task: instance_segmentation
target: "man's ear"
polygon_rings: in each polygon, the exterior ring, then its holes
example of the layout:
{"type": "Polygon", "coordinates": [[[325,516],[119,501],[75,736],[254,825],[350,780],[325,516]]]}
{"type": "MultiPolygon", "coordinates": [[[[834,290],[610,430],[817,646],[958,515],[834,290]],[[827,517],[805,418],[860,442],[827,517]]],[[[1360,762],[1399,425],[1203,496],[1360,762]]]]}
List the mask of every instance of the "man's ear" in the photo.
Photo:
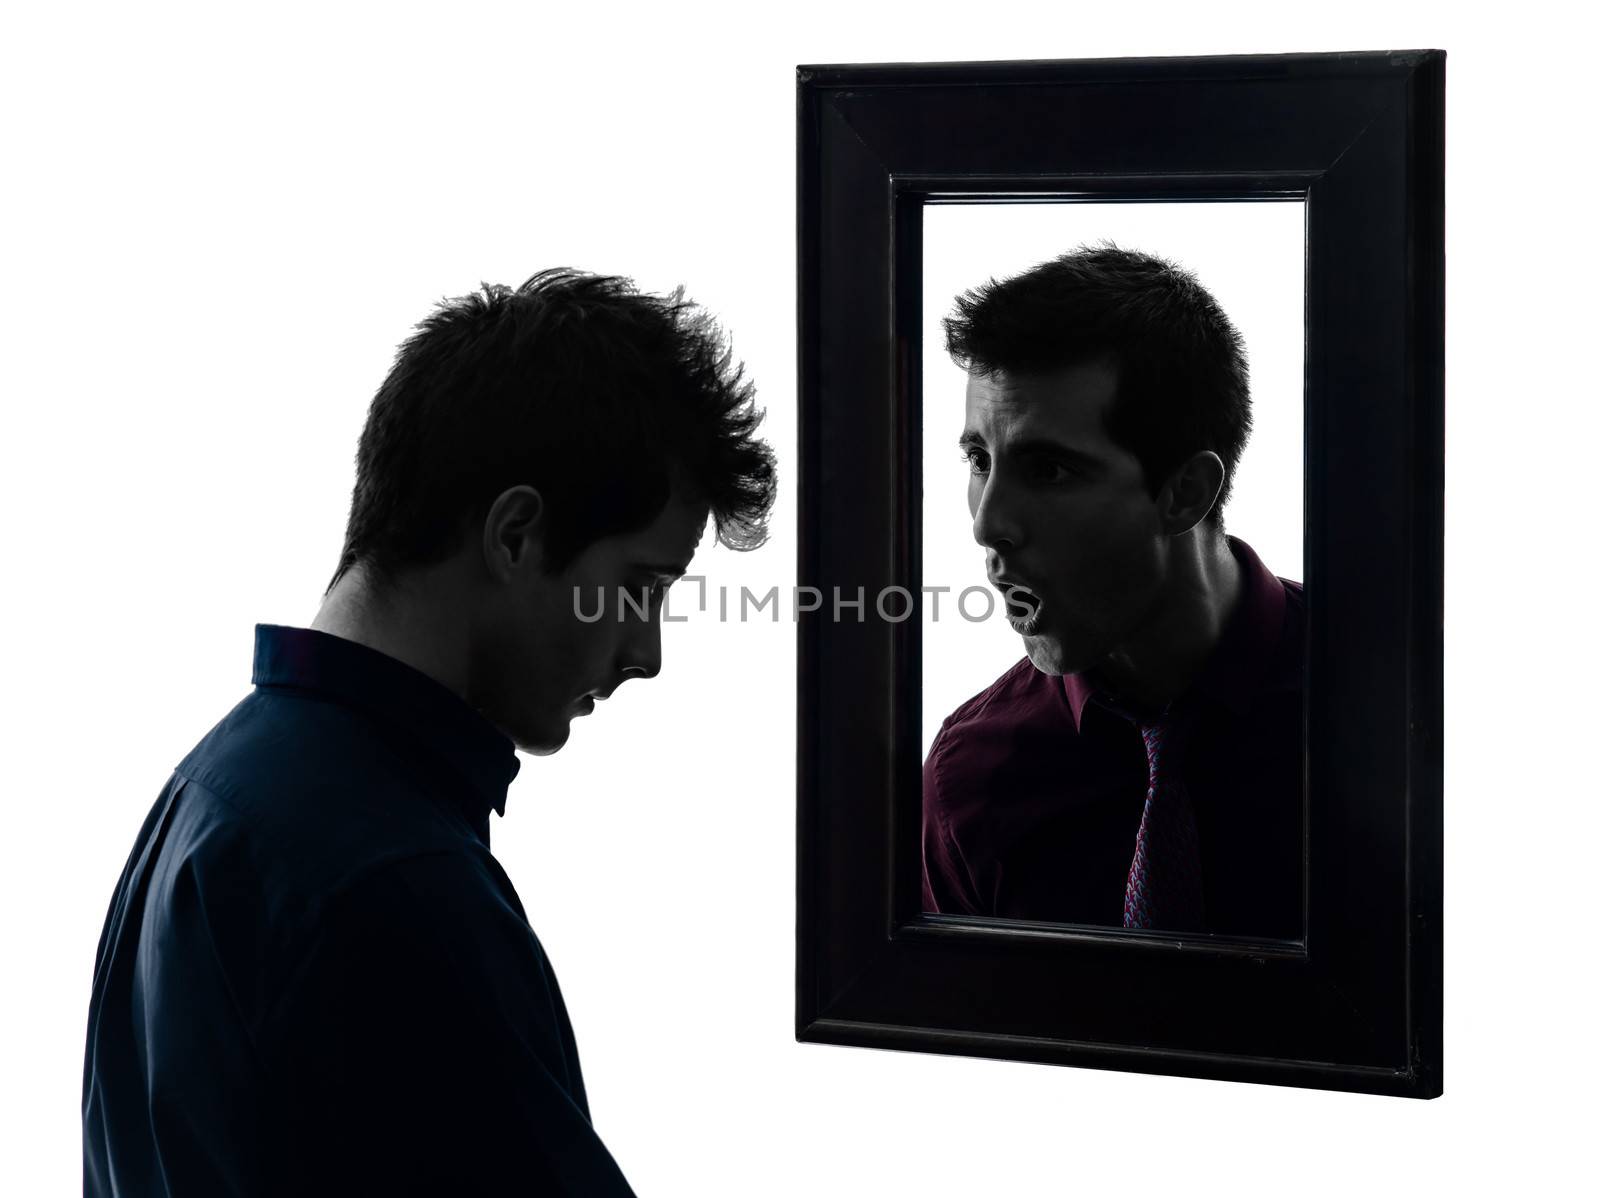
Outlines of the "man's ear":
{"type": "Polygon", "coordinates": [[[1202,451],[1193,455],[1170,475],[1159,497],[1163,530],[1167,536],[1177,536],[1186,533],[1203,521],[1213,508],[1227,476],[1227,468],[1218,455],[1210,451],[1202,451]]]}
{"type": "Polygon", "coordinates": [[[527,485],[519,485],[502,492],[489,507],[481,531],[481,542],[484,561],[491,575],[498,581],[506,581],[514,574],[542,567],[544,561],[547,519],[542,497],[536,489],[527,485]]]}

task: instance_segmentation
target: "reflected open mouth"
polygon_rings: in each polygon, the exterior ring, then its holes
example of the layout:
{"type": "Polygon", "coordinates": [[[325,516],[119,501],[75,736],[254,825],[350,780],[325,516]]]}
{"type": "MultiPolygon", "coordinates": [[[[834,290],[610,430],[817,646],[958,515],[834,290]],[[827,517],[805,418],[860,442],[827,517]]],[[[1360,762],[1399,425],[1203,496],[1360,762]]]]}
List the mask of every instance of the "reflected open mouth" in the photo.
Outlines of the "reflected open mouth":
{"type": "Polygon", "coordinates": [[[1027,607],[1007,601],[1007,620],[1014,631],[1024,636],[1036,635],[1042,622],[1042,601],[1030,596],[1027,607]]]}
{"type": "Polygon", "coordinates": [[[1012,579],[991,577],[991,584],[1001,592],[1004,601],[1006,618],[1011,627],[1021,635],[1032,635],[1037,632],[1041,619],[1043,600],[1025,584],[1012,579]]]}

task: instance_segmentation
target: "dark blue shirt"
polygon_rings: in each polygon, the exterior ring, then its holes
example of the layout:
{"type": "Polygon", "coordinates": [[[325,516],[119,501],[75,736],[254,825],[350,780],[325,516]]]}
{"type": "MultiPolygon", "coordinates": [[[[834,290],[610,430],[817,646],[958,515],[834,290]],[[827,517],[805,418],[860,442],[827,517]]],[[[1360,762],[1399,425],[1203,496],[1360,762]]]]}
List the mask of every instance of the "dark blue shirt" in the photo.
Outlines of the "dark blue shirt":
{"type": "MultiPolygon", "coordinates": [[[[1136,723],[1081,675],[1048,676],[1024,659],[945,719],[923,769],[923,907],[929,912],[1101,926],[1121,926],[1125,888],[1149,780],[1147,753],[1136,723]]],[[[1196,680],[1173,706],[1191,715],[1182,775],[1198,822],[1206,932],[1293,941],[1303,935],[1304,788],[1303,701],[1305,602],[1300,583],[1275,577],[1246,543],[1228,537],[1244,581],[1239,602],[1196,680]]]]}
{"type": "Polygon", "coordinates": [[[500,812],[519,763],[510,740],[445,687],[407,665],[353,642],[310,630],[257,626],[253,691],[177,767],[143,825],[114,895],[99,946],[89,1017],[83,1091],[85,1195],[189,1196],[318,1194],[629,1195],[630,1189],[590,1124],[573,1034],[555,977],[509,880],[489,851],[488,812],[500,812]]]}

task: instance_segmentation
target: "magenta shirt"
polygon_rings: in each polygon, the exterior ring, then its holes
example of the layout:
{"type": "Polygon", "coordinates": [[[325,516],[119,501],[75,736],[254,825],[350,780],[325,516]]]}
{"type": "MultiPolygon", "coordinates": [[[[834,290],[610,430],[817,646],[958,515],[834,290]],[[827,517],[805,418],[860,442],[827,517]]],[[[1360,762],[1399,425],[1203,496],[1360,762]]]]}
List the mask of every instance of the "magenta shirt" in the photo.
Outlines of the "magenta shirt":
{"type": "MultiPolygon", "coordinates": [[[[923,769],[923,907],[929,912],[1120,927],[1124,891],[1149,776],[1139,729],[1078,675],[1043,675],[1025,657],[989,687],[959,707],[942,724],[923,769]]],[[[1241,601],[1193,686],[1175,702],[1194,713],[1181,775],[1194,805],[1200,835],[1207,932],[1297,940],[1302,935],[1304,598],[1301,584],[1275,577],[1245,543],[1229,536],[1228,543],[1245,571],[1241,601]]]]}

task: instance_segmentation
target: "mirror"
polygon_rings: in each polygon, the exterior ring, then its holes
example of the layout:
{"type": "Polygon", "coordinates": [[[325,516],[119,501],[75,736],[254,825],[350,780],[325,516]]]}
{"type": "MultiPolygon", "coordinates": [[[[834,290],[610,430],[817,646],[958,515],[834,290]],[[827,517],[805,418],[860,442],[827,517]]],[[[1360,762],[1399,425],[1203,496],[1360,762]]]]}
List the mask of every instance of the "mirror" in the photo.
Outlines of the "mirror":
{"type": "Polygon", "coordinates": [[[1303,935],[1303,548],[1305,204],[1299,200],[1137,202],[1023,197],[929,203],[923,208],[922,737],[924,764],[924,909],[933,914],[1295,941],[1303,935]],[[1106,245],[1175,265],[1200,284],[1241,337],[1248,368],[1250,433],[1232,468],[1198,464],[1174,483],[1167,510],[1144,465],[1164,442],[1149,431],[1191,406],[1224,403],[1209,384],[1183,399],[1151,364],[1160,350],[1102,354],[1100,363],[1062,361],[1041,341],[1058,311],[1074,311],[1061,289],[1097,288],[1095,304],[1143,312],[1147,292],[1187,318],[1194,299],[1165,274],[1142,275],[1106,245]],[[1007,286],[973,316],[968,341],[999,361],[969,371],[947,352],[946,317],[991,279],[1007,286]],[[1228,478],[1221,531],[1176,528],[1228,478]],[[1036,267],[1086,247],[1100,247],[1094,264],[1047,280],[1036,267]],[[1007,596],[990,582],[993,573],[1029,588],[1007,596]]]}
{"type": "MultiPolygon", "coordinates": [[[[799,1040],[1430,1097],[1441,1092],[1443,437],[1443,52],[1422,50],[1329,55],[811,66],[799,70],[798,586],[879,602],[804,614],[797,623],[796,1029],[799,1040]],[[1170,318],[1183,284],[1142,309],[1128,290],[1080,294],[1007,281],[1102,240],[1178,263],[1224,316],[1170,318]],[[969,303],[957,331],[962,359],[997,363],[974,384],[945,354],[941,318],[992,278],[1006,303],[969,303]],[[1255,431],[1241,451],[1236,339],[1247,351],[1255,431]],[[1005,622],[993,581],[1030,584],[1037,607],[1005,622]],[[1225,353],[1159,353],[1165,332],[1187,327],[1225,353]],[[1176,595],[1187,620],[1155,621],[1156,599],[1176,595]],[[1221,500],[1221,533],[1193,536],[1221,500]],[[1136,336],[1106,318],[1143,310],[1136,336]]],[[[1122,283],[1145,283],[1166,268],[1125,263],[1122,283]]],[[[1050,267],[1053,280],[1084,278],[1083,261],[1050,267]]]]}

